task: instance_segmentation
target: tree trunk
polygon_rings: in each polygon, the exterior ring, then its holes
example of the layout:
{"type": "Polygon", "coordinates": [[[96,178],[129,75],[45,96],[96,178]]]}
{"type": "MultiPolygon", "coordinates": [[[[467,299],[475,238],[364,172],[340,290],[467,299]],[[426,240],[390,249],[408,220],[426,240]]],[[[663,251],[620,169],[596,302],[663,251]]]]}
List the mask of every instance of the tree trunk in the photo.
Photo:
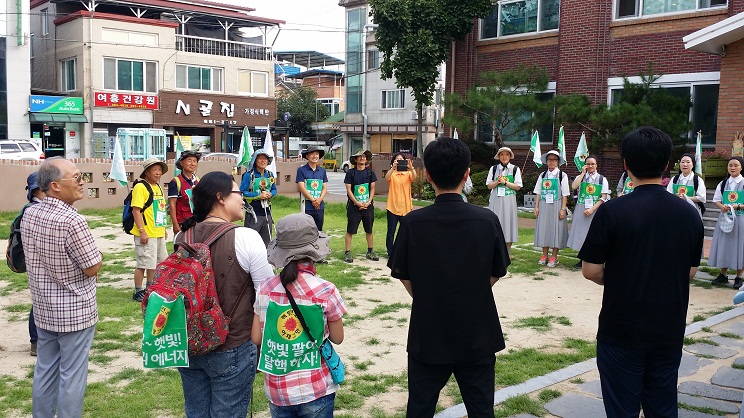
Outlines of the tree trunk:
{"type": "Polygon", "coordinates": [[[417,122],[417,129],[416,150],[417,156],[423,160],[423,106],[418,102],[416,107],[418,115],[417,122]]]}

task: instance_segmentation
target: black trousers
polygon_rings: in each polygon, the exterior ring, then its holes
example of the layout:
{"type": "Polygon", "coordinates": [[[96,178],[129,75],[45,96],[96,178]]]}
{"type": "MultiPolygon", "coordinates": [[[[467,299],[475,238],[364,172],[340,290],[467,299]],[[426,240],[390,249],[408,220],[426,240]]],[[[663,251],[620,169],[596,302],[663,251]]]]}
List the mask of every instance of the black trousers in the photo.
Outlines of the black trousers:
{"type": "Polygon", "coordinates": [[[476,361],[466,363],[446,364],[426,364],[408,356],[408,388],[409,394],[406,417],[411,418],[428,418],[433,417],[440,392],[453,373],[458,384],[469,418],[494,417],[493,407],[495,379],[494,367],[496,355],[492,354],[476,361]]]}

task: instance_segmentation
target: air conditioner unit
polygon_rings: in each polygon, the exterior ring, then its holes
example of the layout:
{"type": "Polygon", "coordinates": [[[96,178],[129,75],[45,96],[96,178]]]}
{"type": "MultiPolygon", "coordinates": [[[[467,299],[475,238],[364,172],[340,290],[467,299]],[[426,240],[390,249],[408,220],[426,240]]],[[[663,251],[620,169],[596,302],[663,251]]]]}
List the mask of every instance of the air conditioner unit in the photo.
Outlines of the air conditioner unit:
{"type": "Polygon", "coordinates": [[[412,111],[411,114],[411,120],[418,120],[418,112],[416,111],[412,111]]]}

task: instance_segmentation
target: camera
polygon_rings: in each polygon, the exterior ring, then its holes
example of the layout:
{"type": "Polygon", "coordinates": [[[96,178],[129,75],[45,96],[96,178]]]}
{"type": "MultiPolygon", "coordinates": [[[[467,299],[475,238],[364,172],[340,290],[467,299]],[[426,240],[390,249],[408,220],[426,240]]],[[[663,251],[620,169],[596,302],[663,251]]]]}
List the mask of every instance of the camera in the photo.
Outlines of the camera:
{"type": "Polygon", "coordinates": [[[397,171],[408,171],[408,162],[405,160],[398,160],[397,163],[397,171]]]}

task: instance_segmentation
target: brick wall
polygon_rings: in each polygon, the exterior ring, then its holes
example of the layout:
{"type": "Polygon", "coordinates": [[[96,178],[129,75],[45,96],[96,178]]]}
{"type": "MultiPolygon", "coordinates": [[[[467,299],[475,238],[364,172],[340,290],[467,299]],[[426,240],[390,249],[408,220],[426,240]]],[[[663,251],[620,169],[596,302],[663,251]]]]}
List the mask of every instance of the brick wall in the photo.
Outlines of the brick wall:
{"type": "Polygon", "coordinates": [[[721,74],[719,94],[718,119],[716,150],[723,151],[727,154],[731,152],[734,132],[744,132],[744,115],[742,111],[744,107],[744,78],[740,75],[744,74],[744,40],[740,40],[726,46],[726,56],[721,60],[721,74]]]}

